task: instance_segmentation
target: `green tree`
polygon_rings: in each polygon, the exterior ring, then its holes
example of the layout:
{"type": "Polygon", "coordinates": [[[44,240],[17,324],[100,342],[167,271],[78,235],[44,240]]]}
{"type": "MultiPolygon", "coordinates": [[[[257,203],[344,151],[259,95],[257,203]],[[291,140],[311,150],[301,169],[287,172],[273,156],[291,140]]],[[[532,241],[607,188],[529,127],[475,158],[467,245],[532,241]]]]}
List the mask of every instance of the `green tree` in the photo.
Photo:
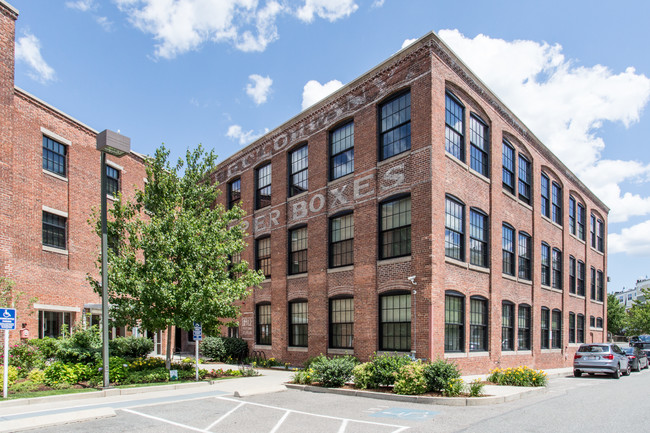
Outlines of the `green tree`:
{"type": "MultiPolygon", "coordinates": [[[[169,151],[162,146],[146,164],[147,180],[144,190],[137,190],[134,201],[125,201],[120,194],[109,211],[108,236],[112,243],[108,253],[109,279],[109,301],[111,305],[111,317],[118,326],[139,324],[143,328],[154,332],[167,328],[167,369],[171,360],[171,331],[173,326],[182,329],[191,329],[194,321],[202,323],[204,333],[217,335],[220,327],[238,317],[239,308],[234,301],[246,299],[251,289],[263,280],[261,273],[249,269],[246,261],[235,263],[230,259],[245,249],[244,231],[239,223],[244,213],[238,205],[229,211],[215,201],[219,192],[208,176],[215,164],[216,158],[213,152],[206,154],[200,145],[195,151],[187,150],[185,162],[181,158],[174,167],[168,161],[169,151]]],[[[101,294],[101,282],[89,277],[96,292],[101,294]]],[[[92,222],[100,234],[99,218],[95,214],[92,222]]],[[[101,269],[101,255],[97,265],[101,269]]]]}
{"type": "Polygon", "coordinates": [[[628,323],[627,330],[629,335],[650,334],[650,289],[647,288],[642,290],[643,295],[635,299],[632,307],[628,313],[628,323]]]}
{"type": "Polygon", "coordinates": [[[28,311],[27,315],[31,315],[35,312],[32,308],[34,303],[39,299],[34,297],[28,299],[25,306],[23,302],[22,303],[25,292],[15,290],[15,282],[8,278],[0,276],[0,307],[5,308],[12,308],[23,309],[28,311]]]}
{"type": "Polygon", "coordinates": [[[612,294],[607,294],[607,326],[609,331],[614,335],[622,335],[626,327],[627,316],[625,310],[625,306],[620,302],[616,296],[612,294]]]}

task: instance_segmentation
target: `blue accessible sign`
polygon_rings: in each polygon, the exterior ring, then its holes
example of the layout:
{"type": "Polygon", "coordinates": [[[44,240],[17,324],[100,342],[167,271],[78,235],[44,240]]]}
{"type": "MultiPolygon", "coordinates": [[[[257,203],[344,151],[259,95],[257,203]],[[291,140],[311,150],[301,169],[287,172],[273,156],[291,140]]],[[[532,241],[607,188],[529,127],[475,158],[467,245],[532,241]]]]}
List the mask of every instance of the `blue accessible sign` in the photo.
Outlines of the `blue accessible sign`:
{"type": "Polygon", "coordinates": [[[202,339],[202,327],[201,323],[197,322],[194,322],[193,337],[194,341],[201,341],[202,339]]]}
{"type": "Polygon", "coordinates": [[[0,308],[0,330],[16,330],[16,310],[12,308],[0,308]]]}

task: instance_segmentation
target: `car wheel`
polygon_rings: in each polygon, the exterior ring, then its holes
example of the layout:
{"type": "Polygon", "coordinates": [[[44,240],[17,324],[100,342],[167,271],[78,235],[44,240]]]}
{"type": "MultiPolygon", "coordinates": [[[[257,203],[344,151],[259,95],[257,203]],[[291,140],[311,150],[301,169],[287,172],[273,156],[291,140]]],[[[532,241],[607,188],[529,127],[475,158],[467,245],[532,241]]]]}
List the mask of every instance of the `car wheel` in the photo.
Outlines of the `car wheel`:
{"type": "Polygon", "coordinates": [[[582,373],[582,372],[575,370],[574,369],[573,375],[574,373],[574,377],[581,377],[582,373]]]}
{"type": "Polygon", "coordinates": [[[631,374],[631,367],[629,362],[628,362],[626,370],[623,373],[623,375],[628,376],[631,374]]]}
{"type": "Polygon", "coordinates": [[[616,370],[612,373],[612,377],[615,379],[619,379],[621,376],[620,365],[619,365],[616,370]]]}

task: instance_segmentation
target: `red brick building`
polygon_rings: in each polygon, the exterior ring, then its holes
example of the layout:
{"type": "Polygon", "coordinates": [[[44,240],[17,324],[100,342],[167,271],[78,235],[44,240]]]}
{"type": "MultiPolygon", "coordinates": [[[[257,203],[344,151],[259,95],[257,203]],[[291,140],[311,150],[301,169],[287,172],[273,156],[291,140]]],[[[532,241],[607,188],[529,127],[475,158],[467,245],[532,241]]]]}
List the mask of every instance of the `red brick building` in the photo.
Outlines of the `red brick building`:
{"type": "Polygon", "coordinates": [[[489,90],[435,34],[429,34],[224,161],[214,172],[214,180],[219,182],[224,203],[239,203],[248,214],[243,221],[249,232],[248,247],[241,258],[263,270],[268,277],[245,302],[237,333],[249,342],[252,349],[294,364],[319,354],[353,354],[364,360],[375,352],[413,352],[419,358],[453,357],[466,373],[524,364],[542,369],[569,365],[579,342],[602,341],[606,335],[606,228],[608,208],[489,90]]]}
{"type": "MultiPolygon", "coordinates": [[[[99,253],[99,238],[88,223],[93,208],[100,209],[100,154],[96,149],[97,131],[14,85],[15,22],[19,12],[4,1],[0,1],[0,275],[13,281],[17,292],[24,293],[17,312],[18,324],[26,322],[32,338],[47,336],[58,336],[63,325],[98,323],[101,313],[101,299],[91,288],[86,278],[87,273],[99,277],[95,264],[99,253]],[[34,296],[37,300],[32,308],[26,308],[26,301],[34,296]]],[[[146,176],[142,156],[132,153],[120,159],[108,156],[109,191],[121,190],[126,197],[132,197],[135,186],[142,187],[146,176]]],[[[10,333],[13,341],[18,339],[18,331],[10,333]]],[[[114,333],[124,335],[125,330],[119,329],[114,333]]]]}

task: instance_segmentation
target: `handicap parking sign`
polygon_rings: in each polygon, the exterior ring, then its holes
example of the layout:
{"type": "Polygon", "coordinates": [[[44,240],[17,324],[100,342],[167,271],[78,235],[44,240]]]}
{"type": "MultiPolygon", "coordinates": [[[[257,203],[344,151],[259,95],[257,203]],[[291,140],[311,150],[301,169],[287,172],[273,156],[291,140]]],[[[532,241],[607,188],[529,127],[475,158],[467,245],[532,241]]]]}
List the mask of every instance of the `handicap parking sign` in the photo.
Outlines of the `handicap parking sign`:
{"type": "Polygon", "coordinates": [[[0,308],[0,330],[16,330],[16,310],[12,308],[0,308]]]}

